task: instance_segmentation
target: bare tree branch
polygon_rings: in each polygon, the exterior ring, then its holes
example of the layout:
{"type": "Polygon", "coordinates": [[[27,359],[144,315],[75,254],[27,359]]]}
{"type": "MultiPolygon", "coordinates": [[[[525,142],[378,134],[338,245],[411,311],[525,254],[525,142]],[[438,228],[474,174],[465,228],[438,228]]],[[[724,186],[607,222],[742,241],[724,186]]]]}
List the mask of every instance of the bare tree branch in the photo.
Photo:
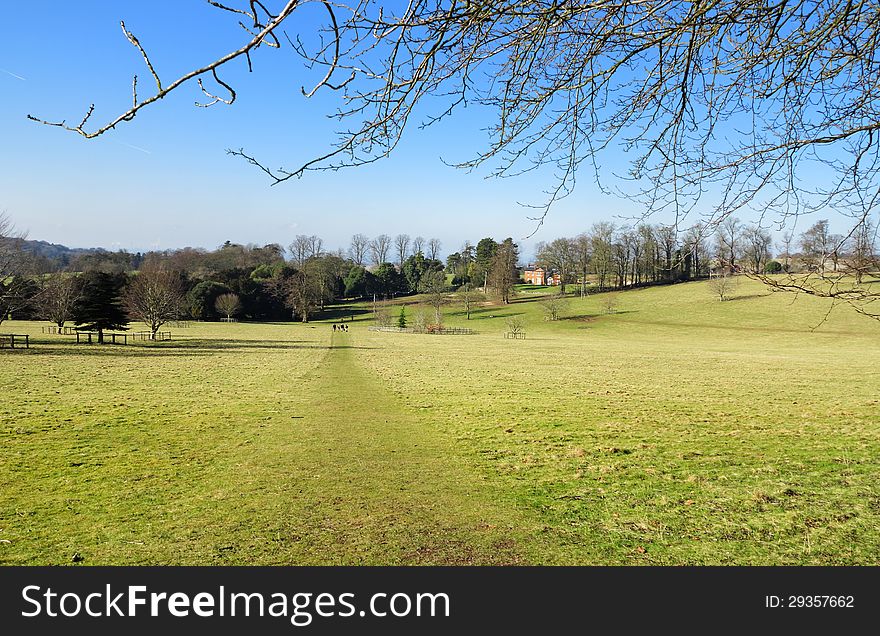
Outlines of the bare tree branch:
{"type": "Polygon", "coordinates": [[[435,125],[471,103],[489,111],[486,148],[471,157],[449,163],[465,170],[486,170],[491,177],[509,177],[546,170],[548,182],[542,201],[523,203],[539,212],[533,216],[539,229],[551,206],[574,190],[578,173],[586,167],[602,189],[645,204],[637,223],[654,214],[669,214],[676,228],[693,215],[708,232],[743,209],[758,211],[766,223],[791,230],[799,217],[831,208],[851,226],[843,235],[852,234],[867,220],[877,219],[880,181],[880,14],[871,0],[832,2],[825,0],[497,0],[413,0],[399,4],[368,0],[320,0],[327,14],[323,27],[295,30],[290,16],[308,0],[276,1],[242,0],[234,5],[208,0],[210,5],[241,18],[254,37],[243,46],[163,86],[141,43],[123,26],[126,36],[141,53],[157,84],[157,93],[140,101],[133,81],[133,107],[94,131],[85,131],[92,109],[78,126],[32,118],[94,139],[194,79],[212,104],[235,101],[229,84],[218,81],[231,96],[221,99],[202,84],[203,76],[242,56],[252,69],[251,54],[262,45],[282,46],[276,31],[284,23],[286,44],[321,76],[310,90],[299,88],[307,98],[326,88],[339,96],[334,119],[341,124],[337,143],[290,167],[275,167],[243,149],[226,151],[259,168],[275,185],[315,170],[334,170],[376,162],[392,153],[409,127],[435,125]],[[629,169],[619,176],[604,168],[599,158],[610,152],[625,154],[629,169]]]}

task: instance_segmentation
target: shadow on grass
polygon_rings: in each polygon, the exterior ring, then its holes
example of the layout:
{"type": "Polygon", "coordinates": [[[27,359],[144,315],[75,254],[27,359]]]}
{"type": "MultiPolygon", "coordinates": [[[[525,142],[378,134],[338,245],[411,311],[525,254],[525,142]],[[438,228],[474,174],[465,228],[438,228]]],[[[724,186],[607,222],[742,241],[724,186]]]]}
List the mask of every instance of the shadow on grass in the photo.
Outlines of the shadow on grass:
{"type": "Polygon", "coordinates": [[[290,340],[245,340],[207,339],[195,338],[188,340],[181,340],[150,345],[143,347],[167,350],[182,349],[186,350],[199,349],[211,350],[234,349],[287,349],[324,348],[319,344],[312,341],[290,340]]]}
{"type": "Polygon", "coordinates": [[[604,312],[586,314],[580,314],[568,316],[563,316],[559,318],[559,321],[568,321],[591,322],[603,317],[635,313],[639,312],[636,310],[620,310],[608,313],[604,312]]]}
{"type": "Polygon", "coordinates": [[[73,345],[69,346],[43,345],[38,344],[30,349],[21,353],[35,355],[80,356],[84,357],[95,356],[109,356],[138,358],[155,357],[190,357],[211,355],[211,351],[194,349],[190,350],[177,349],[173,350],[164,350],[160,347],[151,347],[116,345],[73,345]]]}
{"type": "Polygon", "coordinates": [[[334,306],[327,308],[323,311],[315,315],[313,319],[316,322],[355,322],[361,320],[367,315],[372,314],[371,310],[363,308],[356,308],[348,306],[334,306]]]}
{"type": "MultiPolygon", "coordinates": [[[[508,318],[513,316],[524,315],[525,312],[521,311],[506,311],[505,308],[499,307],[489,307],[485,308],[471,309],[471,320],[495,319],[502,318],[508,318]]],[[[464,312],[457,312],[463,315],[464,312]]]]}
{"type": "Polygon", "coordinates": [[[772,293],[764,293],[760,294],[752,294],[737,296],[732,296],[726,299],[725,302],[754,299],[757,298],[764,298],[768,296],[772,295],[772,293]]]}
{"type": "Polygon", "coordinates": [[[149,344],[103,345],[94,344],[90,345],[70,343],[66,344],[33,342],[31,349],[23,349],[21,353],[61,355],[123,355],[132,357],[209,355],[216,352],[250,350],[274,350],[278,351],[291,350],[347,348],[352,349],[372,349],[368,347],[346,345],[333,347],[322,343],[306,341],[255,340],[251,341],[210,339],[193,339],[187,340],[149,344]]]}
{"type": "Polygon", "coordinates": [[[581,314],[566,316],[562,316],[558,318],[559,321],[592,322],[608,314],[600,313],[596,313],[594,314],[581,314]]]}
{"type": "Polygon", "coordinates": [[[556,290],[559,286],[542,285],[524,284],[520,284],[515,287],[518,293],[540,292],[544,292],[551,293],[556,290]]]}

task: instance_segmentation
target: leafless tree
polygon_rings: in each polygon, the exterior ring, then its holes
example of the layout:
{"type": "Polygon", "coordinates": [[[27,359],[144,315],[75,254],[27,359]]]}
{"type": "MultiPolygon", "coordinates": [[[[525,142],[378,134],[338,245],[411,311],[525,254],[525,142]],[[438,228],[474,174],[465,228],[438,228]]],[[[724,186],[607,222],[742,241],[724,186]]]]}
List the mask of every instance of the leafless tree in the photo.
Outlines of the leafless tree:
{"type": "MultiPolygon", "coordinates": [[[[122,22],[122,33],[142,58],[154,88],[145,93],[134,76],[128,109],[93,127],[94,104],[77,123],[30,118],[92,139],[120,126],[183,87],[196,84],[204,96],[198,107],[235,103],[236,89],[221,77],[235,63],[253,68],[258,51],[290,47],[321,75],[303,94],[337,93],[340,136],[335,145],[292,167],[272,168],[278,161],[258,159],[243,149],[227,151],[259,168],[276,184],[310,172],[368,164],[392,153],[406,130],[453,116],[467,104],[479,104],[493,113],[484,150],[456,164],[466,169],[488,165],[493,175],[505,176],[548,165],[556,176],[537,205],[539,224],[552,203],[571,192],[584,161],[606,189],[597,156],[624,149],[632,163],[618,191],[646,203],[646,214],[668,210],[677,226],[697,209],[710,229],[738,211],[752,207],[788,228],[802,214],[833,208],[850,226],[844,237],[854,235],[858,226],[877,216],[880,199],[880,64],[880,28],[874,3],[801,0],[771,3],[742,0],[636,2],[621,0],[535,2],[531,0],[468,1],[414,0],[391,10],[378,0],[322,3],[328,17],[318,34],[296,28],[313,29],[313,20],[298,20],[294,14],[309,3],[292,0],[241,1],[231,5],[208,1],[243,27],[242,40],[211,61],[167,82],[140,39],[122,22]],[[434,109],[423,117],[415,115],[425,107],[434,109]]],[[[806,280],[800,290],[827,296],[827,285],[806,280]]]]}
{"type": "Polygon", "coordinates": [[[779,246],[783,252],[779,255],[783,258],[782,268],[783,272],[787,273],[791,271],[792,246],[794,239],[794,234],[791,232],[784,232],[781,242],[779,246]]]}
{"type": "Polygon", "coordinates": [[[427,319],[424,308],[422,306],[418,306],[415,311],[412,322],[413,330],[417,333],[424,333],[427,328],[427,319]]]}
{"type": "Polygon", "coordinates": [[[41,279],[40,289],[36,298],[37,309],[41,317],[48,320],[60,328],[64,327],[66,322],[73,319],[76,304],[82,296],[82,283],[78,276],[71,274],[58,272],[47,275],[41,279]]]}
{"type": "Polygon", "coordinates": [[[749,225],[744,230],[742,234],[742,238],[744,246],[744,254],[748,269],[752,272],[763,273],[766,265],[770,257],[770,247],[772,244],[772,237],[769,231],[757,225],[749,225]]]}
{"type": "Polygon", "coordinates": [[[312,237],[300,234],[296,236],[293,242],[289,245],[288,250],[291,256],[291,260],[296,267],[301,267],[309,257],[311,252],[312,237]]]}
{"type": "Polygon", "coordinates": [[[662,278],[668,279],[672,276],[674,268],[683,264],[681,261],[687,257],[683,254],[676,258],[676,248],[678,244],[678,233],[675,227],[667,226],[661,226],[657,228],[656,234],[658,251],[662,254],[663,264],[662,278]]]}
{"type": "Polygon", "coordinates": [[[403,264],[409,253],[409,249],[411,240],[408,234],[399,234],[394,238],[394,243],[396,248],[398,261],[398,266],[402,268],[403,264]]]}
{"type": "Polygon", "coordinates": [[[545,320],[551,321],[555,321],[559,320],[560,316],[568,307],[568,302],[566,298],[560,294],[551,294],[542,299],[541,304],[544,314],[545,320]]]}
{"type": "Polygon", "coordinates": [[[413,239],[412,247],[413,249],[413,254],[418,254],[423,252],[425,245],[425,240],[423,236],[418,236],[413,239]]]}
{"type": "Polygon", "coordinates": [[[326,303],[331,302],[333,298],[333,291],[334,281],[342,279],[347,270],[344,259],[338,256],[326,255],[319,258],[309,258],[301,269],[306,279],[306,287],[309,291],[310,297],[314,304],[308,304],[309,312],[313,311],[316,305],[319,310],[323,311],[326,303]]]}
{"type": "Polygon", "coordinates": [[[378,236],[370,242],[370,251],[374,265],[379,265],[387,261],[388,254],[391,244],[391,238],[387,235],[383,234],[378,236]]]}
{"type": "Polygon", "coordinates": [[[717,253],[717,258],[719,266],[731,272],[735,271],[737,262],[741,253],[742,229],[740,220],[735,217],[727,216],[719,225],[716,231],[717,253]]]}
{"type": "Polygon", "coordinates": [[[440,240],[435,238],[431,238],[428,242],[428,258],[439,261],[442,247],[442,244],[440,240]]]}
{"type": "Polygon", "coordinates": [[[314,311],[320,308],[322,298],[319,272],[314,271],[308,266],[311,261],[304,267],[296,271],[287,279],[285,288],[286,292],[285,303],[294,313],[298,315],[303,323],[307,322],[314,311]]]}
{"type": "Polygon", "coordinates": [[[517,334],[523,333],[525,325],[525,322],[521,316],[510,316],[507,321],[507,326],[510,333],[517,334]]]}
{"type": "Polygon", "coordinates": [[[18,273],[21,269],[21,263],[22,257],[21,246],[24,236],[16,231],[14,225],[8,215],[4,212],[0,212],[0,280],[4,280],[18,273]]]}
{"type": "Polygon", "coordinates": [[[830,299],[831,303],[829,311],[839,304],[847,305],[862,315],[880,320],[880,258],[877,251],[877,226],[867,218],[844,237],[828,233],[825,221],[818,222],[802,235],[802,247],[809,250],[806,260],[808,267],[804,273],[790,272],[782,278],[755,276],[774,290],[808,294],[830,299]],[[830,272],[824,265],[830,257],[834,268],[830,272]]]}
{"type": "Polygon", "coordinates": [[[682,249],[687,264],[688,276],[692,278],[698,278],[707,274],[709,269],[709,249],[706,239],[706,227],[702,224],[698,223],[686,230],[683,240],[683,245],[682,249]]]}
{"type": "Polygon", "coordinates": [[[490,264],[488,275],[488,283],[502,303],[509,304],[514,291],[514,286],[519,278],[518,269],[518,247],[510,237],[498,244],[496,252],[490,264]]]}
{"type": "Polygon", "coordinates": [[[572,241],[572,246],[574,253],[574,267],[577,274],[577,280],[580,291],[581,298],[587,298],[587,286],[589,283],[590,268],[593,260],[593,242],[590,238],[590,234],[582,233],[576,236],[572,241]]]}
{"type": "Polygon", "coordinates": [[[808,269],[824,276],[826,268],[826,264],[835,248],[827,219],[823,219],[818,221],[800,235],[801,259],[808,269]]]}
{"type": "Polygon", "coordinates": [[[447,303],[447,289],[445,274],[441,271],[433,271],[428,273],[423,281],[426,295],[427,293],[428,303],[434,310],[434,325],[438,327],[442,327],[443,321],[442,307],[447,303]]]}
{"type": "Polygon", "coordinates": [[[28,282],[26,275],[29,271],[30,255],[25,251],[23,246],[25,234],[17,231],[12,221],[5,212],[0,212],[0,324],[10,315],[30,303],[27,292],[28,282]]]}
{"type": "MultiPolygon", "coordinates": [[[[130,316],[148,325],[152,340],[163,325],[182,316],[185,311],[185,294],[183,282],[179,273],[156,266],[144,267],[131,279],[123,295],[123,302],[130,316]]],[[[230,317],[226,311],[227,305],[222,309],[217,305],[218,310],[230,317]]]]}
{"type": "Polygon", "coordinates": [[[715,296],[722,302],[730,299],[731,296],[738,286],[739,280],[736,276],[726,271],[710,277],[709,282],[709,288],[714,296],[715,296]]]}
{"type": "Polygon", "coordinates": [[[617,313],[619,306],[619,299],[617,293],[605,293],[602,297],[602,305],[604,313],[609,314],[617,313]]]}
{"type": "Polygon", "coordinates": [[[218,296],[215,301],[215,307],[219,313],[223,314],[227,321],[231,321],[233,316],[237,315],[241,309],[241,304],[239,296],[234,293],[226,293],[218,296]]]}
{"type": "Polygon", "coordinates": [[[349,256],[357,265],[364,266],[366,262],[366,258],[370,243],[369,239],[366,235],[358,233],[352,236],[349,252],[349,256]]]}
{"type": "Polygon", "coordinates": [[[612,243],[615,230],[614,225],[608,222],[601,222],[593,225],[589,233],[593,258],[592,257],[593,270],[596,275],[599,289],[604,290],[610,285],[613,274],[614,264],[612,243]]]}
{"type": "Polygon", "coordinates": [[[575,243],[571,240],[564,238],[558,238],[549,243],[539,242],[536,246],[536,255],[539,264],[549,270],[554,270],[560,274],[559,294],[565,294],[565,285],[569,278],[577,260],[575,243]]]}
{"type": "Polygon", "coordinates": [[[323,240],[314,235],[308,237],[308,258],[318,258],[324,254],[323,247],[323,240]]]}
{"type": "Polygon", "coordinates": [[[377,326],[382,327],[389,327],[392,323],[392,318],[391,313],[387,306],[383,303],[382,305],[374,308],[374,320],[377,326]]]}
{"type": "Polygon", "coordinates": [[[617,229],[612,247],[613,253],[613,261],[617,279],[617,286],[622,287],[627,285],[627,281],[634,282],[630,275],[633,259],[633,246],[636,242],[636,238],[631,228],[625,226],[617,229]]]}
{"type": "Polygon", "coordinates": [[[466,320],[470,320],[472,309],[478,297],[478,292],[476,291],[471,283],[466,283],[460,287],[458,291],[458,295],[464,307],[466,315],[466,320]]]}
{"type": "Polygon", "coordinates": [[[880,256],[878,256],[877,245],[878,226],[866,222],[855,231],[845,242],[845,272],[854,277],[857,286],[862,287],[867,277],[873,274],[880,275],[880,256]]]}

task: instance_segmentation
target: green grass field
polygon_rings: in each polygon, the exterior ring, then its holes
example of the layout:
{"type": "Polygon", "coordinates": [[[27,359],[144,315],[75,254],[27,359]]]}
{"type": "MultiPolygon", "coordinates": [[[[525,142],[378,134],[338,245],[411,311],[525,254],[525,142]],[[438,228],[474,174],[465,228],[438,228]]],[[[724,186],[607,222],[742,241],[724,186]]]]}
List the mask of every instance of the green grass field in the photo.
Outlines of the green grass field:
{"type": "Polygon", "coordinates": [[[104,347],[72,344],[72,337],[41,335],[38,323],[3,322],[0,332],[30,333],[35,343],[29,351],[0,351],[0,562],[7,564],[67,564],[78,553],[87,564],[880,564],[880,324],[841,308],[824,318],[828,305],[816,299],[771,292],[745,280],[729,302],[713,300],[705,282],[620,292],[618,313],[603,314],[603,295],[571,300],[562,321],[544,322],[537,289],[521,294],[510,306],[481,305],[467,322],[460,306],[447,306],[447,324],[473,327],[477,335],[447,336],[370,332],[368,305],[342,308],[359,312],[348,334],[334,334],[328,324],[198,324],[174,331],[174,342],[104,347]],[[526,340],[504,340],[508,316],[525,319],[526,340]]]}

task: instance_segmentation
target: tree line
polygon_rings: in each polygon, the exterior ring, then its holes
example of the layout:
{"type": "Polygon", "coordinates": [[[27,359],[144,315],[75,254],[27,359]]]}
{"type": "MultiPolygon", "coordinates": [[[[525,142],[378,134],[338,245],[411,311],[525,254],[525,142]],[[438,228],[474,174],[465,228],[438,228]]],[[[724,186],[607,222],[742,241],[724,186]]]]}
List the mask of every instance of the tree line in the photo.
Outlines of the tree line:
{"type": "Polygon", "coordinates": [[[575,284],[584,296],[591,281],[601,290],[706,278],[712,274],[723,275],[746,273],[757,275],[815,273],[826,275],[831,272],[852,277],[858,286],[867,273],[878,270],[877,229],[867,221],[848,236],[830,233],[828,220],[819,220],[799,234],[786,233],[775,247],[772,233],[759,225],[746,223],[730,215],[721,223],[711,228],[697,224],[681,232],[670,226],[645,224],[617,226],[609,222],[597,222],[588,231],[571,238],[562,238],[536,244],[536,265],[560,274],[560,293],[565,293],[567,285],[575,284]]]}
{"type": "MultiPolygon", "coordinates": [[[[385,299],[419,292],[437,300],[435,314],[449,291],[458,290],[469,316],[477,290],[492,294],[503,303],[509,303],[521,278],[519,248],[510,237],[498,242],[489,236],[474,243],[468,241],[441,262],[441,241],[419,237],[354,234],[347,250],[327,251],[320,236],[299,234],[286,249],[279,244],[243,245],[227,241],[215,250],[186,248],[137,254],[89,251],[64,264],[48,265],[45,255],[35,260],[23,246],[23,237],[15,233],[8,218],[3,214],[0,225],[0,322],[12,313],[15,317],[48,319],[60,327],[67,322],[104,329],[124,326],[127,317],[143,321],[154,333],[169,320],[285,320],[293,318],[305,321],[339,299],[385,299]],[[112,320],[104,327],[80,310],[98,305],[98,296],[112,320]]],[[[680,233],[670,226],[643,224],[632,226],[600,222],[576,236],[537,243],[535,264],[558,274],[562,295],[573,285],[584,296],[589,287],[602,290],[705,278],[712,273],[750,272],[755,274],[813,272],[853,276],[858,282],[877,266],[876,228],[867,223],[849,237],[831,233],[827,219],[818,221],[798,235],[785,233],[774,254],[773,236],[765,229],[730,216],[712,229],[697,224],[680,233]]]]}

